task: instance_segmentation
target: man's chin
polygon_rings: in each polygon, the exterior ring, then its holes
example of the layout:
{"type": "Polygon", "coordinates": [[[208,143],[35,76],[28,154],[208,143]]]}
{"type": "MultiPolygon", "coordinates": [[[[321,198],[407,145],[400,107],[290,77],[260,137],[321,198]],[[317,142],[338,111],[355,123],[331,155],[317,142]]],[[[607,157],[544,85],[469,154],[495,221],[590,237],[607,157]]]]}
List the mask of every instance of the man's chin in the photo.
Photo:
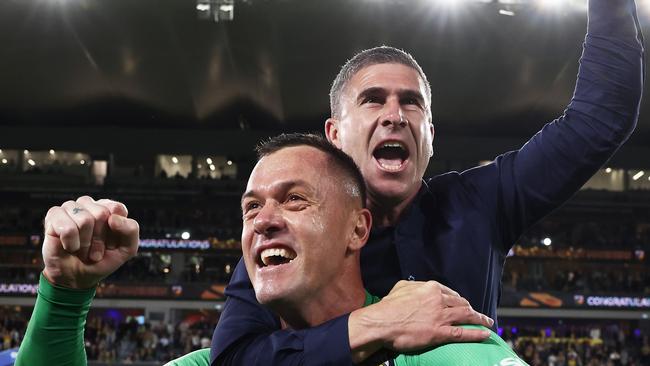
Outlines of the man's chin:
{"type": "Polygon", "coordinates": [[[414,189],[413,184],[409,182],[405,182],[404,179],[384,179],[380,178],[375,180],[369,181],[368,188],[369,194],[371,198],[380,201],[393,204],[406,200],[410,198],[414,189]]]}

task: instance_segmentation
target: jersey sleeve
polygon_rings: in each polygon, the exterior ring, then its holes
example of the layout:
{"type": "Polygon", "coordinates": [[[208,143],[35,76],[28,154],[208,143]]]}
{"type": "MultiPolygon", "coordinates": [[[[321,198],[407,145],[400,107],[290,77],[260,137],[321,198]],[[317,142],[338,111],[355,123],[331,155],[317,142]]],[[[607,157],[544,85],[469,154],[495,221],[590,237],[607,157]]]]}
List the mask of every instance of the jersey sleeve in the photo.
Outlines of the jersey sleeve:
{"type": "Polygon", "coordinates": [[[507,251],[525,229],[562,204],[584,185],[608,160],[627,139],[636,126],[644,81],[644,59],[643,40],[633,0],[589,0],[588,27],[581,57],[575,90],[570,103],[562,116],[545,126],[520,149],[500,156],[492,163],[463,173],[467,185],[492,209],[496,210],[496,224],[500,229],[504,244],[503,251],[507,251]]]}
{"type": "MultiPolygon", "coordinates": [[[[463,365],[484,366],[504,365],[513,366],[529,366],[495,333],[492,331],[490,337],[481,342],[469,343],[453,343],[444,345],[419,354],[404,355],[400,355],[394,360],[395,366],[434,366],[438,365],[459,366],[463,365]]],[[[488,329],[480,326],[464,325],[463,328],[474,329],[488,329]]]]}
{"type": "Polygon", "coordinates": [[[234,272],[230,283],[226,289],[227,300],[212,339],[211,354],[212,365],[345,365],[353,365],[350,351],[348,331],[348,315],[344,315],[329,321],[319,326],[303,330],[281,330],[279,319],[268,309],[257,302],[254,292],[246,271],[244,263],[241,259],[234,272]]]}
{"type": "Polygon", "coordinates": [[[210,366],[210,349],[208,348],[198,350],[194,351],[183,356],[173,360],[165,364],[164,366],[210,366]]]}
{"type": "Polygon", "coordinates": [[[16,366],[85,366],[87,362],[84,344],[84,328],[88,311],[95,293],[95,289],[79,290],[64,288],[49,283],[41,273],[39,284],[38,293],[32,316],[29,323],[15,363],[16,366]]]}

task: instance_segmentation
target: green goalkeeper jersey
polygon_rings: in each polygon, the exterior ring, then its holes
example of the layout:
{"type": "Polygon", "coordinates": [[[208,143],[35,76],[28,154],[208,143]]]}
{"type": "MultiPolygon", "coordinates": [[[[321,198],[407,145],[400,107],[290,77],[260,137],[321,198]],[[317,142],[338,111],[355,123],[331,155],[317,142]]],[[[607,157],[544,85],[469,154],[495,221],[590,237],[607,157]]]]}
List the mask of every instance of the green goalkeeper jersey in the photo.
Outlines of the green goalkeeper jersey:
{"type": "MultiPolygon", "coordinates": [[[[83,366],[87,364],[83,336],[86,317],[95,293],[95,289],[77,290],[59,287],[51,284],[41,275],[35,307],[16,360],[15,366],[83,366]]],[[[526,365],[496,333],[492,332],[489,338],[479,343],[456,343],[440,346],[418,354],[401,355],[385,364],[397,366],[435,366],[439,365],[472,366],[521,366],[526,365]]],[[[169,362],[167,366],[210,366],[209,349],[201,349],[169,362]]],[[[378,302],[379,298],[367,294],[365,306],[378,302]]],[[[481,328],[477,326],[465,325],[466,328],[481,328]]]]}
{"type": "MultiPolygon", "coordinates": [[[[528,366],[522,359],[521,360],[505,341],[492,331],[491,333],[489,338],[481,342],[467,343],[452,343],[440,346],[427,351],[407,355],[405,354],[400,355],[392,361],[395,366],[432,366],[443,365],[466,366],[528,366]]],[[[366,293],[366,300],[364,306],[379,302],[379,298],[366,293]]],[[[472,325],[463,325],[464,328],[475,329],[488,329],[484,327],[472,325]]]]}

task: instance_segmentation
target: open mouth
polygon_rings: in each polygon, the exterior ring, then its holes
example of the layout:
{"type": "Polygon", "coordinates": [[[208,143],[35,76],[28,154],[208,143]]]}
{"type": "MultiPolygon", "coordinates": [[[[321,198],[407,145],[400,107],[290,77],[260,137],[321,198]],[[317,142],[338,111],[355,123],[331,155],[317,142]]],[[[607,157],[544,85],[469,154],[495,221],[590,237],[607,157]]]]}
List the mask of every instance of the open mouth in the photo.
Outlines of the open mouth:
{"type": "Polygon", "coordinates": [[[289,263],[295,259],[297,255],[293,250],[286,248],[269,248],[261,251],[258,258],[258,265],[263,268],[265,267],[282,265],[289,263]]]}
{"type": "Polygon", "coordinates": [[[398,171],[403,167],[409,156],[409,152],[406,146],[402,142],[394,141],[390,141],[380,144],[373,152],[373,156],[382,169],[389,171],[398,171]]]}

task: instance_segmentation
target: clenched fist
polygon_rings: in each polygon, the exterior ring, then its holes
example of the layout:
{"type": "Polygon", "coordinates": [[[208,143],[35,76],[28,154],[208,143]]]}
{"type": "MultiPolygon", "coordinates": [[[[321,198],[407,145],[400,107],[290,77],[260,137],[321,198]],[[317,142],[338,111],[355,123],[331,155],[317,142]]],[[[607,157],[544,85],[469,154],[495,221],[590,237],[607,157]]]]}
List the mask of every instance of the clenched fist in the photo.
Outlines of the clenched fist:
{"type": "Polygon", "coordinates": [[[86,195],[74,201],[67,201],[63,205],[50,208],[44,220],[45,234],[42,251],[45,267],[43,273],[51,283],[71,288],[81,289],[94,287],[101,279],[109,275],[137,253],[139,241],[139,225],[135,220],[128,218],[128,209],[121,203],[106,199],[96,201],[86,195]]]}

